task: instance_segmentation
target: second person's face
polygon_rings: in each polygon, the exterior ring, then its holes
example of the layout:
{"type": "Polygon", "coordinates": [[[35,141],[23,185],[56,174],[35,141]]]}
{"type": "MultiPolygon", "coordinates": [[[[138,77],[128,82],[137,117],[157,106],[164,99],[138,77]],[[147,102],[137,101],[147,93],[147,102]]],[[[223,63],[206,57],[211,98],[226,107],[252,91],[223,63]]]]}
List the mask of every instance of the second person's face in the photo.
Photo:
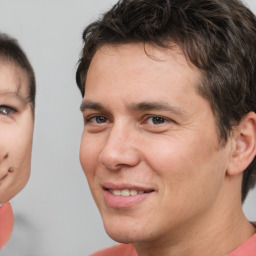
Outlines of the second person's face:
{"type": "Polygon", "coordinates": [[[17,194],[26,184],[28,180],[30,172],[33,129],[34,120],[32,108],[28,100],[28,78],[24,70],[9,62],[5,61],[0,62],[0,205],[5,203],[17,194]]]}

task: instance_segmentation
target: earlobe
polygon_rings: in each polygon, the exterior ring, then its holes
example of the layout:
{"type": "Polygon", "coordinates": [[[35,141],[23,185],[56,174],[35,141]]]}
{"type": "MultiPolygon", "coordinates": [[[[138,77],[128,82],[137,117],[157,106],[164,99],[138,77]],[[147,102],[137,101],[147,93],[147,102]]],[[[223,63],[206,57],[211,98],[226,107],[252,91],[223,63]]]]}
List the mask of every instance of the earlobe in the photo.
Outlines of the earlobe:
{"type": "Polygon", "coordinates": [[[233,145],[231,158],[227,170],[227,174],[231,176],[241,174],[250,164],[253,160],[256,154],[256,115],[254,112],[250,112],[243,118],[237,128],[236,127],[232,139],[233,141],[233,145]]]}

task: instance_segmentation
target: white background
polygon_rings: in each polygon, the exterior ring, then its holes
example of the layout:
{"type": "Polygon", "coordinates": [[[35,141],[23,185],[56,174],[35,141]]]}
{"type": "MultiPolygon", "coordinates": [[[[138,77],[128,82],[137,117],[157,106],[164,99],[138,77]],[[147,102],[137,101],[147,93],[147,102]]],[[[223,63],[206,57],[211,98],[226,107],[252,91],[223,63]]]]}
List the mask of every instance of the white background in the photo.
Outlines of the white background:
{"type": "MultiPolygon", "coordinates": [[[[79,148],[83,125],[82,117],[79,108],[82,99],[79,91],[76,87],[75,78],[76,65],[82,45],[81,35],[85,26],[113,4],[116,0],[0,0],[0,30],[17,38],[28,56],[35,70],[37,81],[37,91],[36,114],[31,177],[29,182],[25,189],[17,196],[12,201],[15,217],[15,225],[13,234],[7,246],[0,252],[0,256],[85,256],[99,249],[115,243],[105,234],[100,216],[93,201],[84,175],[79,162],[79,148]]],[[[256,220],[256,189],[249,196],[244,206],[246,214],[250,220],[256,220]]],[[[256,14],[256,0],[247,0],[246,2],[256,14]]]]}

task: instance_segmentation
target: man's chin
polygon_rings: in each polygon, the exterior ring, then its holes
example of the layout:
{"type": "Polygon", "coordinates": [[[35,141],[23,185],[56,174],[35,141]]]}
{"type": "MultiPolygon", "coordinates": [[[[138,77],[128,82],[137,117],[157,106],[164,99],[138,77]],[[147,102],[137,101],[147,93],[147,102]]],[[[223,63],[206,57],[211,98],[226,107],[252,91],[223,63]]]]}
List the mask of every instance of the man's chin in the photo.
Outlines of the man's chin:
{"type": "Polygon", "coordinates": [[[105,228],[105,230],[106,232],[110,238],[119,243],[128,244],[133,243],[138,241],[143,238],[138,234],[136,234],[128,230],[118,228],[118,227],[114,228],[115,229],[111,228],[112,229],[105,228]]]}
{"type": "Polygon", "coordinates": [[[112,212],[108,213],[104,212],[101,214],[103,221],[104,227],[106,232],[110,238],[117,242],[126,244],[131,243],[143,241],[150,240],[150,238],[145,230],[146,230],[148,226],[146,222],[144,222],[144,218],[140,218],[143,214],[139,214],[135,211],[131,211],[129,212],[112,212]]]}

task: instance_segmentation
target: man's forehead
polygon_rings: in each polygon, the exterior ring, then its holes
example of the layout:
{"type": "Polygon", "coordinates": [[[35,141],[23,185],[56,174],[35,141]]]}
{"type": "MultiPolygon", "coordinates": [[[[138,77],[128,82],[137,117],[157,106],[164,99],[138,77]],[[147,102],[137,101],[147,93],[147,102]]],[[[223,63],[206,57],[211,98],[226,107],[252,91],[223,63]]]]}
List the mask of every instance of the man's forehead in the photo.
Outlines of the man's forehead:
{"type": "Polygon", "coordinates": [[[173,42],[169,42],[168,48],[160,46],[154,43],[146,42],[134,42],[129,43],[124,43],[108,44],[104,44],[97,49],[94,55],[100,55],[115,56],[116,54],[120,54],[124,56],[129,56],[130,54],[130,50],[136,48],[141,48],[145,54],[147,56],[153,60],[160,61],[165,61],[169,59],[170,58],[176,58],[178,54],[182,57],[184,57],[185,56],[183,51],[181,47],[177,44],[173,42]]]}
{"type": "MultiPolygon", "coordinates": [[[[191,86],[198,92],[198,88],[201,84],[203,74],[190,62],[188,60],[179,46],[174,44],[168,49],[151,44],[135,43],[130,43],[128,44],[110,44],[101,46],[95,54],[88,71],[85,82],[85,94],[88,94],[88,87],[94,87],[97,85],[98,81],[106,83],[108,78],[116,80],[116,77],[123,73],[127,79],[121,81],[128,84],[130,78],[133,78],[138,84],[137,89],[139,89],[139,84],[148,81],[148,87],[157,85],[157,80],[161,79],[163,74],[162,70],[165,69],[164,73],[181,80],[183,76],[188,78],[191,82],[191,86]],[[103,80],[96,74],[101,73],[101,77],[106,76],[103,80]],[[155,84],[150,83],[153,79],[157,79],[155,84]]],[[[179,86],[183,86],[181,82],[179,86]]]]}

